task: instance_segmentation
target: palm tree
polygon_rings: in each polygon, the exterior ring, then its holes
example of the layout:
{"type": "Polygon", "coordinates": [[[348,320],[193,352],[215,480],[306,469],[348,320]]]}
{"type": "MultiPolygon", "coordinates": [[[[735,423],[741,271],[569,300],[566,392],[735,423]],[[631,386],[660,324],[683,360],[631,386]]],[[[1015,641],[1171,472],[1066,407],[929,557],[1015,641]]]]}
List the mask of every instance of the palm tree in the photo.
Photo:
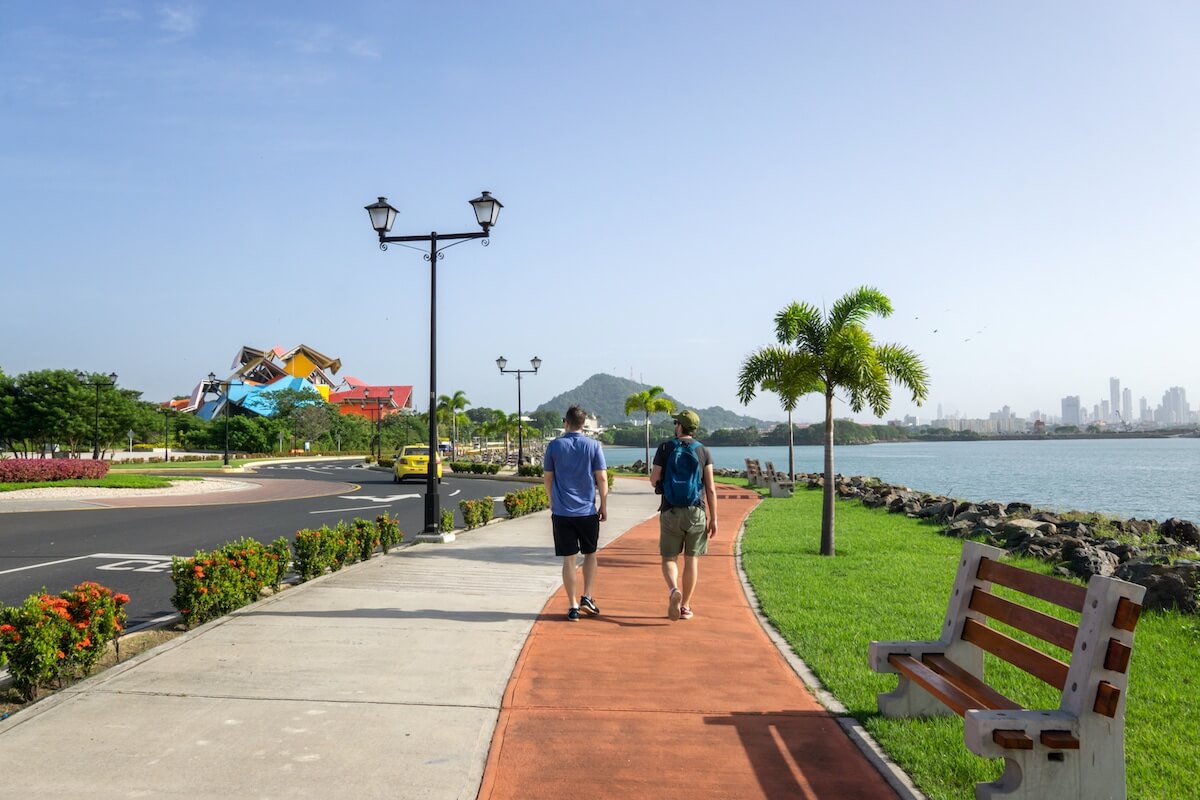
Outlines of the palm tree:
{"type": "Polygon", "coordinates": [[[462,390],[456,390],[453,396],[441,395],[438,399],[438,409],[439,417],[447,420],[452,425],[451,448],[451,457],[456,459],[457,455],[456,443],[457,439],[457,423],[462,416],[462,412],[471,404],[462,390]]]}
{"type": "Polygon", "coordinates": [[[787,348],[788,340],[785,332],[778,327],[776,333],[781,345],[761,348],[747,357],[742,366],[738,379],[738,398],[744,405],[750,403],[758,389],[774,392],[779,396],[782,407],[787,413],[789,459],[788,464],[789,479],[795,478],[793,413],[801,396],[820,390],[820,386],[805,371],[805,360],[797,353],[787,348]]]}
{"type": "Polygon", "coordinates": [[[509,452],[509,437],[511,430],[509,423],[509,415],[501,410],[493,409],[491,418],[486,421],[483,426],[487,436],[495,435],[504,437],[505,445],[505,463],[507,464],[509,452]]]}
{"type": "Polygon", "coordinates": [[[825,402],[824,453],[824,480],[820,553],[829,556],[835,555],[834,514],[834,433],[833,402],[835,393],[842,392],[852,411],[859,412],[868,404],[876,417],[882,417],[889,408],[891,397],[890,382],[894,381],[910,391],[913,401],[920,405],[928,395],[928,374],[920,358],[910,349],[894,344],[876,344],[864,325],[870,316],[890,317],[893,309],[889,298],[873,287],[862,286],[837,300],[827,315],[812,305],[793,302],[776,315],[776,333],[790,343],[796,362],[795,372],[788,379],[807,391],[823,393],[825,402]]]}
{"type": "Polygon", "coordinates": [[[624,414],[629,415],[635,412],[642,412],[645,416],[645,467],[647,476],[650,472],[649,442],[650,432],[650,417],[651,413],[664,412],[671,413],[674,409],[674,403],[666,397],[657,397],[664,392],[664,388],[660,386],[653,386],[648,389],[632,394],[626,398],[624,406],[624,414]]]}

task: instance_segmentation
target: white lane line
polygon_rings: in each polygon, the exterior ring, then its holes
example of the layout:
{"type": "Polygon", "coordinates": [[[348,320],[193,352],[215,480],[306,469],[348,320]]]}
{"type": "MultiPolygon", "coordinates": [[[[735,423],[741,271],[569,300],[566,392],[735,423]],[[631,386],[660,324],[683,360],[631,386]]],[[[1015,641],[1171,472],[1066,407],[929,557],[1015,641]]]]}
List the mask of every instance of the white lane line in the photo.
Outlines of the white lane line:
{"type": "Polygon", "coordinates": [[[43,563],[30,565],[23,567],[0,571],[0,575],[10,574],[16,572],[50,566],[89,558],[91,556],[81,556],[43,563]]]}
{"type": "Polygon", "coordinates": [[[390,508],[390,504],[385,505],[378,505],[355,507],[342,508],[326,510],[314,511],[308,512],[312,514],[339,513],[340,512],[360,510],[390,508]]]}
{"type": "Polygon", "coordinates": [[[339,499],[354,500],[369,500],[376,503],[391,503],[396,501],[421,497],[421,495],[416,493],[404,494],[384,496],[379,497],[375,496],[358,495],[350,496],[338,496],[339,499]]]}
{"type": "Polygon", "coordinates": [[[46,567],[86,559],[94,559],[124,561],[140,561],[155,562],[170,561],[171,556],[136,554],[99,553],[46,562],[0,571],[0,575],[9,574],[21,571],[46,567]]]}
{"type": "Polygon", "coordinates": [[[446,496],[451,497],[455,496],[460,493],[461,493],[461,490],[455,490],[451,492],[446,496]]]}

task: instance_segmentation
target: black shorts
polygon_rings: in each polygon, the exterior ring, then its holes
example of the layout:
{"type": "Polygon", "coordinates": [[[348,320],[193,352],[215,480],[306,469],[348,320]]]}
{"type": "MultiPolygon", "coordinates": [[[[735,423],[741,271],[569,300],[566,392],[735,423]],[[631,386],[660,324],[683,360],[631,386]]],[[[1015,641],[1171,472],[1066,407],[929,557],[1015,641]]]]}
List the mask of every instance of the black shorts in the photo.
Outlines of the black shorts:
{"type": "Polygon", "coordinates": [[[587,516],[577,517],[552,515],[552,527],[555,546],[555,555],[560,556],[571,556],[582,552],[584,555],[595,553],[598,547],[599,529],[599,514],[594,514],[587,516]]]}

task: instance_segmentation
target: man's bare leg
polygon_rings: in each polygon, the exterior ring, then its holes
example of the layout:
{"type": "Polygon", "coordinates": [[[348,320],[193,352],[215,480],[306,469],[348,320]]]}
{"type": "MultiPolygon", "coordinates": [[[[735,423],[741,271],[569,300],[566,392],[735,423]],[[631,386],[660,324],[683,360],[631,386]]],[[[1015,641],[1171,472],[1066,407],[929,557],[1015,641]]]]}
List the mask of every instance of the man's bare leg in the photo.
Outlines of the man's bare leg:
{"type": "Polygon", "coordinates": [[[577,568],[575,555],[563,556],[562,576],[564,589],[569,603],[569,608],[578,608],[578,598],[576,592],[576,574],[577,568]]]}
{"type": "Polygon", "coordinates": [[[594,598],[593,592],[593,588],[598,566],[597,553],[592,553],[584,555],[583,567],[582,567],[584,583],[583,590],[583,595],[590,598],[594,598]]]}
{"type": "Polygon", "coordinates": [[[694,556],[684,555],[684,566],[682,576],[682,607],[690,607],[692,598],[698,581],[698,568],[699,556],[694,556]]]}

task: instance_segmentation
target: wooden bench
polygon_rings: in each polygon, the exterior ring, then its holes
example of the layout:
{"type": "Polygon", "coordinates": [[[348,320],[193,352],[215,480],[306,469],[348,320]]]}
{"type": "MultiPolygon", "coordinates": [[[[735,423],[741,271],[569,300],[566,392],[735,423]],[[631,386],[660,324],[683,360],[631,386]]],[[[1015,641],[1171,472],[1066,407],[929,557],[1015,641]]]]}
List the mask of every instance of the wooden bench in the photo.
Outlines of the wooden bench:
{"type": "Polygon", "coordinates": [[[1129,660],[1145,587],[1095,575],[1085,587],[1000,563],[1003,549],[966,541],[939,641],[871,642],[868,661],[875,672],[899,674],[897,690],[878,695],[879,712],[885,717],[924,716],[954,713],[963,717],[966,747],[981,757],[1005,759],[1005,770],[996,782],[976,784],[975,798],[1069,799],[1126,798],[1123,736],[1129,660]],[[982,674],[985,652],[1007,661],[1062,692],[1058,709],[1027,710],[990,687],[982,674]],[[1078,626],[992,593],[993,583],[1081,614],[1078,626]],[[1069,664],[1029,646],[988,624],[989,618],[1070,653],[1069,664]]]}
{"type": "Polygon", "coordinates": [[[794,490],[794,481],[790,478],[776,471],[772,462],[768,461],[763,472],[767,487],[770,488],[770,497],[791,497],[794,490]]]}
{"type": "Polygon", "coordinates": [[[762,469],[757,459],[745,458],[746,470],[746,475],[749,487],[766,487],[766,483],[763,474],[762,469]]]}

